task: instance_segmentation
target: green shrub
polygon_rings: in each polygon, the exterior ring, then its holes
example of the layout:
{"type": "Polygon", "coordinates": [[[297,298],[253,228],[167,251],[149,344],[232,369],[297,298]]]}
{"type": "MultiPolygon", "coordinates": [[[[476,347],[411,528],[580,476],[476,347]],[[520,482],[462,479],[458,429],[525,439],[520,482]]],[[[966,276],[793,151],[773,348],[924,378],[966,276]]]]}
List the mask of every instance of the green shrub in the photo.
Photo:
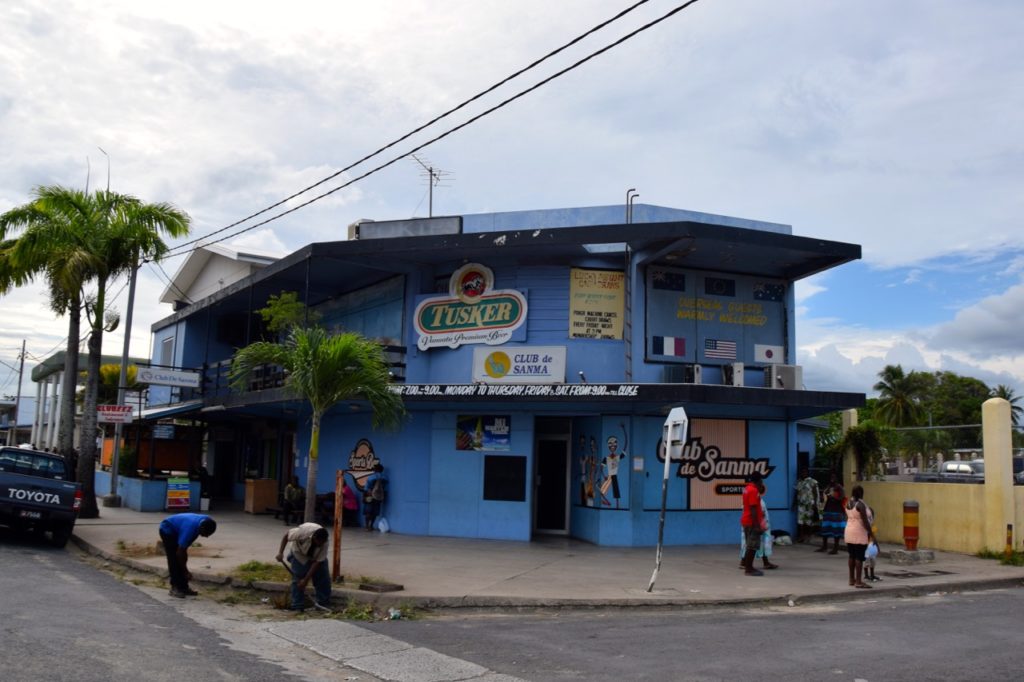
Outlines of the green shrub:
{"type": "Polygon", "coordinates": [[[134,447],[125,447],[120,451],[118,461],[118,474],[121,476],[136,477],[138,473],[138,467],[137,465],[138,459],[136,451],[134,447]]]}

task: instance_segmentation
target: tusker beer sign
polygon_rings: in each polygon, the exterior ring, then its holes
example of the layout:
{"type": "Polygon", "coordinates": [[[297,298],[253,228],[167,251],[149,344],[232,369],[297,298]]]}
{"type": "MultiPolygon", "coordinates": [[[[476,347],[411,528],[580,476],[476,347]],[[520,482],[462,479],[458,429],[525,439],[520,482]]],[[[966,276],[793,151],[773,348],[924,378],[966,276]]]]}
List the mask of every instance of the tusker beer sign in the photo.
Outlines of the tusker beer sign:
{"type": "Polygon", "coordinates": [[[493,290],[493,272],[484,265],[470,263],[456,270],[449,280],[449,295],[424,298],[416,307],[414,318],[418,336],[417,347],[423,351],[437,347],[456,348],[463,344],[481,344],[496,345],[508,342],[512,333],[526,321],[527,303],[522,293],[514,290],[493,290]]]}

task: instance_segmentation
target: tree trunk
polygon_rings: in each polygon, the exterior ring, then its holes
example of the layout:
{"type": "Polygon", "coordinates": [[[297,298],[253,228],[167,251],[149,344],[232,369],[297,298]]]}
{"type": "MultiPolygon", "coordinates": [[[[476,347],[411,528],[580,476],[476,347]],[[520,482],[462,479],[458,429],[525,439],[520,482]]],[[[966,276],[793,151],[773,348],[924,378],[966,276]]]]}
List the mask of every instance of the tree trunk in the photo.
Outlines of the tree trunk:
{"type": "Polygon", "coordinates": [[[97,455],[97,415],[99,372],[102,356],[102,311],[99,311],[99,324],[93,326],[88,345],[87,373],[80,440],[80,455],[78,471],[83,497],[79,518],[98,518],[99,512],[96,501],[95,484],[95,474],[97,455]]]}
{"type": "Polygon", "coordinates": [[[317,411],[312,414],[312,424],[306,487],[305,516],[305,521],[310,522],[314,520],[317,484],[318,462],[318,451],[321,416],[317,411]]]}
{"type": "Polygon", "coordinates": [[[67,344],[65,354],[64,374],[61,389],[61,401],[60,422],[57,445],[58,451],[68,463],[73,462],[75,403],[75,392],[77,385],[79,340],[81,323],[81,304],[80,295],[75,294],[72,298],[68,307],[69,320],[67,344]]]}

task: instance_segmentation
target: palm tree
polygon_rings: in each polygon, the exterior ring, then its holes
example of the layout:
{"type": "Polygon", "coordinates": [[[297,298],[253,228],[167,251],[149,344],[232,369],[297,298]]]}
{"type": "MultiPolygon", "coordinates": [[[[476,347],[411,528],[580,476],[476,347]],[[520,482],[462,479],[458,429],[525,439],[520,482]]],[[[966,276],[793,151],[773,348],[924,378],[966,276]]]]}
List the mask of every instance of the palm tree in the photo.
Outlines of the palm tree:
{"type": "Polygon", "coordinates": [[[1011,421],[1013,426],[1019,425],[1022,412],[1024,412],[1024,408],[1017,404],[1020,398],[1013,389],[1000,383],[991,393],[992,397],[1002,398],[1009,402],[1011,411],[1011,421]]]}
{"type": "Polygon", "coordinates": [[[305,519],[313,519],[314,513],[321,422],[325,413],[338,402],[349,400],[364,400],[370,403],[374,427],[397,427],[406,413],[401,397],[390,390],[390,377],[386,360],[381,345],[352,332],[332,335],[320,327],[296,327],[291,330],[283,342],[257,342],[237,351],[233,359],[230,375],[234,388],[244,390],[251,375],[258,367],[268,364],[281,366],[286,374],[285,388],[308,402],[311,408],[311,429],[306,490],[305,519]]]}
{"type": "Polygon", "coordinates": [[[77,376],[80,315],[84,307],[90,328],[89,353],[80,445],[78,476],[83,488],[83,501],[80,516],[88,519],[98,515],[94,492],[96,405],[103,332],[117,325],[106,309],[107,286],[111,279],[130,271],[142,259],[157,260],[169,249],[161,239],[161,233],[176,237],[188,234],[189,218],[185,213],[167,204],[145,204],[133,197],[104,190],[93,193],[57,186],[34,189],[35,199],[0,216],[0,281],[0,294],[33,280],[36,276],[45,275],[50,285],[51,307],[59,314],[70,315],[60,421],[59,448],[66,457],[71,452],[74,421],[74,395],[77,376]],[[84,288],[93,282],[97,290],[87,296],[84,288]],[[10,238],[20,230],[18,239],[10,238]]]}
{"type": "Polygon", "coordinates": [[[68,315],[69,321],[61,399],[60,427],[58,437],[58,451],[66,458],[70,457],[73,444],[76,378],[78,374],[78,357],[83,288],[97,267],[96,258],[89,245],[90,235],[96,230],[96,211],[90,207],[91,197],[81,192],[57,186],[35,188],[33,201],[5,212],[0,218],[0,238],[5,240],[0,250],[0,295],[31,282],[38,276],[44,276],[48,283],[51,309],[59,315],[68,315]]]}
{"type": "Polygon", "coordinates": [[[921,413],[919,385],[915,371],[906,374],[900,365],[888,365],[878,374],[881,380],[872,387],[881,394],[874,414],[885,425],[897,428],[917,424],[921,413]]]}
{"type": "Polygon", "coordinates": [[[98,517],[95,499],[93,478],[96,458],[97,411],[103,332],[115,329],[119,319],[106,308],[107,288],[111,280],[131,272],[144,260],[158,261],[167,253],[168,247],[161,236],[181,237],[189,233],[190,218],[186,213],[167,203],[146,204],[134,197],[105,191],[96,191],[95,204],[101,213],[98,228],[89,242],[97,261],[93,281],[96,291],[86,302],[86,314],[90,329],[85,392],[80,441],[79,478],[83,486],[83,503],[79,515],[84,518],[98,517]]]}

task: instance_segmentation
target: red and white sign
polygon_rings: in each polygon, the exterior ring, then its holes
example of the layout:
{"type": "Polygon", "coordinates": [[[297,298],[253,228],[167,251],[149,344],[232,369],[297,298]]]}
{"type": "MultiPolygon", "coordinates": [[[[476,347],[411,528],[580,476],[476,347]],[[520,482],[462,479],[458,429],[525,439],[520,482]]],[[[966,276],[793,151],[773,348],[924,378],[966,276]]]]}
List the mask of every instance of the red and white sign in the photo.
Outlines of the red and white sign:
{"type": "Polygon", "coordinates": [[[120,405],[97,405],[97,419],[98,423],[120,423],[122,424],[131,423],[132,419],[132,406],[128,405],[118,406],[120,405]]]}

